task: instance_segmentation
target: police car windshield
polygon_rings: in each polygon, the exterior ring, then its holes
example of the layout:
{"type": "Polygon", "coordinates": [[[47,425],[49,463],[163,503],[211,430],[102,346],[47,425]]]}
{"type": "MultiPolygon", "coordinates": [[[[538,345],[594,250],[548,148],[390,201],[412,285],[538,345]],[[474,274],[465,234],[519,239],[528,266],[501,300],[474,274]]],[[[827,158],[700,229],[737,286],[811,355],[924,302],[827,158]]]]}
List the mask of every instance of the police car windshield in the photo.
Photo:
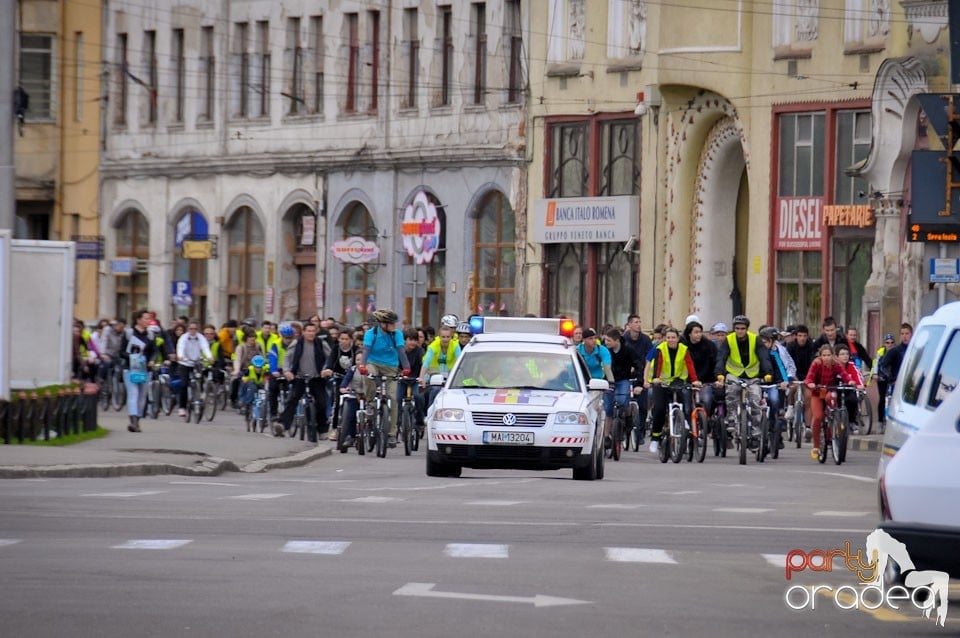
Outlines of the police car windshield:
{"type": "Polygon", "coordinates": [[[577,377],[571,356],[567,354],[492,352],[474,352],[463,353],[463,359],[449,387],[453,389],[478,388],[497,389],[505,388],[516,389],[534,389],[550,391],[581,391],[580,382],[577,377]]]}

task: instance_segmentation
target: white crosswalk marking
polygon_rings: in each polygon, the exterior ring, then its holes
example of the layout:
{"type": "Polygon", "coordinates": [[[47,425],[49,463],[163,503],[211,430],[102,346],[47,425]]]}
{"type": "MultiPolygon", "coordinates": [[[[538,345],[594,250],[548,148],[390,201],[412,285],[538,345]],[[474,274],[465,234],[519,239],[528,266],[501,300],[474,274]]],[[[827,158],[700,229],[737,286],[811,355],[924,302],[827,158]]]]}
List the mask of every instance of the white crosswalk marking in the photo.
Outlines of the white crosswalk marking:
{"type": "Polygon", "coordinates": [[[634,562],[668,564],[677,564],[677,561],[673,559],[669,553],[661,549],[637,548],[628,548],[606,547],[605,550],[607,560],[615,562],[634,562]]]}
{"type": "Polygon", "coordinates": [[[121,498],[131,498],[143,496],[147,496],[161,494],[165,493],[165,491],[137,491],[135,492],[117,492],[95,493],[84,494],[81,496],[88,497],[121,498]]]}
{"type": "Polygon", "coordinates": [[[716,508],[711,511],[717,512],[730,513],[750,514],[755,513],[764,513],[773,511],[773,509],[765,508],[716,508]]]}
{"type": "Polygon", "coordinates": [[[465,505],[488,506],[511,506],[524,503],[524,501],[496,500],[479,500],[475,501],[466,502],[465,505]]]}
{"type": "Polygon", "coordinates": [[[471,544],[451,543],[446,545],[445,554],[450,557],[467,558],[508,558],[508,546],[496,544],[471,544]]]}
{"type": "Polygon", "coordinates": [[[0,539],[0,547],[8,546],[16,544],[23,542],[19,539],[0,539]]]}
{"type": "Polygon", "coordinates": [[[814,513],[813,516],[832,517],[860,517],[870,515],[872,512],[854,511],[819,511],[814,513]]]}
{"type": "Polygon", "coordinates": [[[295,541],[288,541],[281,550],[282,552],[293,553],[303,553],[329,555],[340,555],[350,546],[351,542],[329,541],[306,541],[299,540],[295,541]]]}
{"type": "Polygon", "coordinates": [[[367,496],[365,497],[360,497],[352,499],[342,499],[341,502],[370,503],[385,503],[404,499],[394,498],[396,497],[376,496],[367,496]]]}
{"type": "Polygon", "coordinates": [[[227,497],[226,498],[238,500],[266,500],[290,496],[290,494],[284,493],[255,493],[253,494],[249,494],[227,497]]]}
{"type": "Polygon", "coordinates": [[[588,509],[613,509],[630,510],[639,508],[644,506],[639,504],[622,504],[613,503],[609,504],[595,504],[587,506],[588,509]]]}
{"type": "Polygon", "coordinates": [[[763,558],[771,565],[783,569],[785,568],[786,554],[762,554],[763,558]]]}
{"type": "Polygon", "coordinates": [[[137,549],[160,550],[166,550],[180,548],[192,542],[191,540],[155,539],[141,539],[137,540],[130,540],[123,544],[112,546],[116,549],[137,549]]]}

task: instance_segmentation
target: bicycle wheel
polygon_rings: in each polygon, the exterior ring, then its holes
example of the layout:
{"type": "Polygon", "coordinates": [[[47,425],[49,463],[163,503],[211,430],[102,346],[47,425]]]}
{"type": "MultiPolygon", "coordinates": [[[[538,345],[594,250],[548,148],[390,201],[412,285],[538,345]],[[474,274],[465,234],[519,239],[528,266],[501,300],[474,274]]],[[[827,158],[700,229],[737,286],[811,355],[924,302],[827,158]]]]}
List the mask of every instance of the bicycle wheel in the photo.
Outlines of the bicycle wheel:
{"type": "Polygon", "coordinates": [[[819,451],[818,461],[821,465],[825,463],[827,456],[827,447],[829,446],[831,437],[829,421],[828,417],[823,418],[821,432],[821,439],[819,451]]]}
{"type": "Polygon", "coordinates": [[[793,430],[794,443],[797,449],[802,448],[802,441],[805,433],[804,414],[804,406],[799,401],[795,405],[795,410],[791,426],[793,430]]]}
{"type": "Polygon", "coordinates": [[[217,407],[222,411],[227,409],[229,402],[229,391],[227,387],[224,383],[215,383],[216,387],[217,407]]]}
{"type": "Polygon", "coordinates": [[[639,421],[639,412],[637,404],[633,401],[628,401],[628,409],[627,418],[630,425],[630,430],[626,437],[625,447],[628,451],[632,447],[634,452],[639,451],[640,443],[639,443],[642,433],[639,421]]]}
{"type": "Polygon", "coordinates": [[[693,456],[699,464],[705,460],[706,455],[707,445],[708,427],[705,412],[701,407],[694,411],[693,417],[696,424],[697,435],[695,441],[691,443],[696,447],[693,456]]]}
{"type": "Polygon", "coordinates": [[[873,426],[873,410],[872,403],[865,391],[860,396],[858,404],[858,422],[860,429],[860,433],[868,435],[871,434],[873,426]]]}
{"type": "Polygon", "coordinates": [[[780,446],[782,442],[783,425],[782,417],[777,416],[777,417],[773,422],[770,440],[770,453],[773,459],[778,459],[780,446]]]}
{"type": "Polygon", "coordinates": [[[738,408],[739,422],[738,435],[739,457],[739,465],[746,465],[749,431],[749,410],[742,405],[738,408]]]}
{"type": "Polygon", "coordinates": [[[288,430],[288,434],[289,438],[296,438],[298,434],[304,430],[304,425],[303,406],[298,404],[295,415],[288,430]]]}
{"type": "Polygon", "coordinates": [[[623,417],[618,409],[614,417],[611,429],[611,439],[610,458],[616,461],[620,460],[622,450],[623,428],[623,417]]]}
{"type": "Polygon", "coordinates": [[[757,462],[764,462],[766,454],[766,447],[768,443],[767,430],[769,425],[767,415],[762,413],[760,419],[758,440],[755,455],[757,462]]]}
{"type": "Polygon", "coordinates": [[[122,411],[127,402],[127,395],[126,386],[123,381],[122,377],[122,373],[118,368],[116,372],[111,375],[111,388],[112,402],[113,406],[116,411],[122,411]]]}
{"type": "Polygon", "coordinates": [[[838,412],[832,430],[832,437],[831,441],[832,455],[835,464],[839,465],[843,463],[845,456],[845,445],[846,439],[849,433],[848,420],[848,414],[844,405],[838,412]]]}
{"type": "Polygon", "coordinates": [[[407,457],[412,453],[416,436],[413,425],[412,416],[407,406],[401,406],[401,420],[400,425],[401,435],[403,439],[404,453],[407,457]]]}
{"type": "Polygon", "coordinates": [[[366,451],[366,444],[368,437],[368,425],[366,413],[364,409],[358,409],[356,417],[356,431],[357,431],[355,443],[358,455],[365,455],[366,451]]]}
{"type": "Polygon", "coordinates": [[[160,387],[160,408],[164,415],[169,416],[173,410],[175,402],[171,386],[166,382],[161,382],[160,387]]]}
{"type": "Polygon", "coordinates": [[[413,406],[409,406],[409,411],[411,416],[412,430],[412,447],[413,451],[418,451],[422,435],[421,428],[417,425],[413,406]]]}
{"type": "Polygon", "coordinates": [[[387,434],[389,426],[387,422],[387,414],[385,405],[381,405],[377,417],[377,424],[375,429],[376,433],[376,453],[378,458],[385,458],[387,451],[387,434]]]}
{"type": "Polygon", "coordinates": [[[151,380],[146,386],[147,398],[147,405],[145,411],[148,416],[153,419],[157,419],[159,415],[159,382],[155,380],[151,380]]]}
{"type": "Polygon", "coordinates": [[[318,442],[316,416],[312,398],[308,398],[304,407],[304,417],[305,427],[300,430],[300,439],[303,440],[305,434],[308,441],[314,443],[318,442]]]}
{"type": "Polygon", "coordinates": [[[218,406],[216,383],[209,379],[205,382],[203,392],[204,404],[203,408],[207,416],[207,421],[212,421],[216,415],[218,406]]]}
{"type": "Polygon", "coordinates": [[[670,458],[673,463],[678,463],[682,460],[684,453],[685,436],[686,432],[685,420],[683,417],[682,410],[676,409],[671,411],[669,428],[670,427],[669,439],[670,441],[670,458]]]}
{"type": "Polygon", "coordinates": [[[109,375],[101,375],[101,378],[97,380],[99,384],[98,393],[98,402],[100,411],[105,412],[111,407],[111,384],[109,375]]]}
{"type": "MultiPolygon", "coordinates": [[[[197,424],[201,423],[203,418],[205,405],[205,399],[202,388],[202,387],[198,381],[195,388],[194,400],[192,405],[194,417],[197,424]]],[[[189,412],[188,417],[189,419],[189,412]]]]}

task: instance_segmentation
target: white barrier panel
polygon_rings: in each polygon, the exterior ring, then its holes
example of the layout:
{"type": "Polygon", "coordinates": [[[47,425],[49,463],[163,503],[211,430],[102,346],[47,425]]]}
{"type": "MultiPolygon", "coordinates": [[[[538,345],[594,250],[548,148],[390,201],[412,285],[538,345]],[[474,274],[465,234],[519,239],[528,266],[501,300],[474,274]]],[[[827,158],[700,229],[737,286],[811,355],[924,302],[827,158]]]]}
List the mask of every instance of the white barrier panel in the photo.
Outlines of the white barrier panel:
{"type": "Polygon", "coordinates": [[[12,236],[10,229],[0,230],[0,399],[10,400],[10,332],[11,328],[10,313],[10,256],[12,236]]]}

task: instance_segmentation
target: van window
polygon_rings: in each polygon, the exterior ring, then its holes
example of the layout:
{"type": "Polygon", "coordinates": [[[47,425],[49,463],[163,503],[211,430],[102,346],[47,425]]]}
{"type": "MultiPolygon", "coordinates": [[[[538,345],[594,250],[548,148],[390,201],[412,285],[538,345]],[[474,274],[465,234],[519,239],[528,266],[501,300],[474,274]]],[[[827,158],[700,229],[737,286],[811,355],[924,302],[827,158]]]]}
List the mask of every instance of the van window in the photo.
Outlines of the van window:
{"type": "Polygon", "coordinates": [[[960,332],[954,331],[941,359],[940,367],[933,379],[930,390],[929,407],[937,408],[947,396],[956,389],[960,380],[960,332]]]}
{"type": "Polygon", "coordinates": [[[901,384],[901,394],[902,400],[909,404],[917,405],[924,382],[931,372],[934,364],[934,356],[946,327],[942,325],[930,325],[920,329],[913,336],[902,366],[898,380],[901,384]]]}

